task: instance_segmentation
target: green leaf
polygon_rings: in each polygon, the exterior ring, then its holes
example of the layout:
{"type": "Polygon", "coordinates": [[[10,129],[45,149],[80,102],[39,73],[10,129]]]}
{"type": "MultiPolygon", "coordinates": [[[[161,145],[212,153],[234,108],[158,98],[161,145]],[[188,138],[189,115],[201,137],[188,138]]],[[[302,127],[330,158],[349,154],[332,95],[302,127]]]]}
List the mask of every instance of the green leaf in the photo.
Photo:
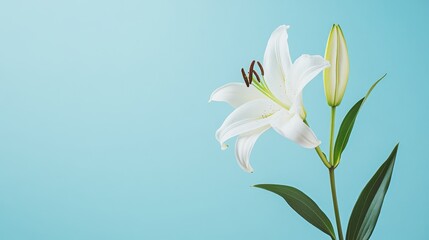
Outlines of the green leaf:
{"type": "Polygon", "coordinates": [[[380,168],[378,170],[367,184],[361,193],[353,209],[349,222],[347,231],[346,240],[365,240],[369,239],[376,225],[382,206],[384,199],[390,183],[399,143],[395,147],[390,155],[380,168]]]}
{"type": "Polygon", "coordinates": [[[293,187],[289,186],[270,184],[261,184],[253,186],[260,188],[270,191],[279,195],[284,198],[289,205],[300,215],[306,220],[313,225],[322,231],[327,234],[333,239],[335,239],[335,235],[332,224],[328,218],[324,213],[312,199],[299,190],[293,187]]]}
{"type": "Polygon", "coordinates": [[[375,87],[386,75],[385,74],[372,85],[365,96],[356,103],[349,111],[344,118],[342,122],[335,142],[334,151],[334,166],[336,167],[339,163],[341,159],[341,155],[344,150],[345,149],[352,131],[354,124],[360,109],[368,97],[371,92],[375,87]]]}

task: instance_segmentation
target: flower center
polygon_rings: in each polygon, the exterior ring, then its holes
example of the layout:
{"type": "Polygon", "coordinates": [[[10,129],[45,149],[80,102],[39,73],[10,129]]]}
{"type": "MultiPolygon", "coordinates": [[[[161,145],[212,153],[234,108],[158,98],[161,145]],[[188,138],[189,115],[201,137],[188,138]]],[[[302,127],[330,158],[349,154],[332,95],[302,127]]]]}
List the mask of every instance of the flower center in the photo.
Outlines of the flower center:
{"type": "Polygon", "coordinates": [[[246,75],[245,71],[242,67],[241,71],[244,81],[247,87],[251,87],[249,86],[252,85],[259,91],[273,101],[279,105],[289,111],[289,107],[277,98],[270,90],[265,80],[264,75],[264,70],[262,65],[259,61],[257,62],[253,60],[250,65],[248,73],[248,75],[246,75]],[[260,70],[261,78],[258,74],[254,69],[254,66],[256,62],[260,70]]]}

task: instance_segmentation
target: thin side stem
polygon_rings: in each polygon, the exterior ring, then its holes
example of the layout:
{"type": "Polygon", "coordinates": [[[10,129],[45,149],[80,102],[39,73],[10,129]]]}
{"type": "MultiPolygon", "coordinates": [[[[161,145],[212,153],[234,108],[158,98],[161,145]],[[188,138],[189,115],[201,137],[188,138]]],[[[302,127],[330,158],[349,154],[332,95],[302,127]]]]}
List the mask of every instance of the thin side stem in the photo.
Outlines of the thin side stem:
{"type": "MultiPolygon", "coordinates": [[[[333,166],[329,163],[329,162],[325,155],[319,146],[318,145],[315,149],[316,152],[322,161],[325,166],[329,169],[333,166]]],[[[309,125],[306,119],[304,119],[304,122],[308,127],[309,125]]]]}
{"type": "Polygon", "coordinates": [[[329,170],[332,166],[327,159],[323,152],[320,148],[319,146],[315,148],[316,152],[324,164],[329,170]]]}
{"type": "Polygon", "coordinates": [[[336,191],[335,176],[334,172],[334,168],[330,168],[329,170],[330,180],[331,190],[333,202],[334,209],[336,221],[337,229],[339,237],[339,240],[343,240],[344,239],[343,234],[340,217],[338,203],[336,191]]]}

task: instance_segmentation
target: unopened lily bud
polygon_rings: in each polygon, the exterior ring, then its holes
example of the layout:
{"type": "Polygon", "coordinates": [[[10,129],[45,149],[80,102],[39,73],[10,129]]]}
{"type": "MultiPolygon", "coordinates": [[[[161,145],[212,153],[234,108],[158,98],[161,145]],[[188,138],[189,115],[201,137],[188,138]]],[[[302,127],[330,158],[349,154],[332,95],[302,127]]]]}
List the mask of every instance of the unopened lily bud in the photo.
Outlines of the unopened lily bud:
{"type": "Polygon", "coordinates": [[[340,105],[347,85],[349,74],[349,61],[348,52],[345,39],[342,31],[339,25],[334,24],[330,32],[327,43],[326,48],[325,55],[325,59],[330,62],[330,67],[326,68],[323,73],[325,94],[326,96],[328,105],[334,107],[340,105]]]}

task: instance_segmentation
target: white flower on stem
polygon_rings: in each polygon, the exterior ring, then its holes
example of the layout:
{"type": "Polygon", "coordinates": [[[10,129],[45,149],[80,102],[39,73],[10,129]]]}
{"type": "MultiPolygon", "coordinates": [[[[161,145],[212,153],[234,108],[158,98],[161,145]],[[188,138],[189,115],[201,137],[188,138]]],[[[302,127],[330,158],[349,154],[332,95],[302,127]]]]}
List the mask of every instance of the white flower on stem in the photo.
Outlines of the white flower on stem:
{"type": "Polygon", "coordinates": [[[228,103],[236,109],[227,117],[222,125],[216,132],[216,138],[220,143],[223,150],[228,146],[224,143],[230,138],[237,137],[235,152],[239,164],[246,172],[254,172],[249,162],[251,152],[256,141],[262,133],[271,128],[283,136],[306,148],[315,148],[321,143],[304,121],[306,115],[302,98],[302,93],[305,86],[329,64],[323,57],[316,55],[302,55],[292,63],[287,40],[287,30],[290,26],[282,25],[272,33],[265,51],[263,65],[259,61],[257,64],[260,70],[260,75],[254,70],[255,60],[251,64],[247,75],[243,68],[242,73],[245,83],[233,83],[227,84],[215,90],[210,97],[210,101],[223,101],[228,103]]]}

